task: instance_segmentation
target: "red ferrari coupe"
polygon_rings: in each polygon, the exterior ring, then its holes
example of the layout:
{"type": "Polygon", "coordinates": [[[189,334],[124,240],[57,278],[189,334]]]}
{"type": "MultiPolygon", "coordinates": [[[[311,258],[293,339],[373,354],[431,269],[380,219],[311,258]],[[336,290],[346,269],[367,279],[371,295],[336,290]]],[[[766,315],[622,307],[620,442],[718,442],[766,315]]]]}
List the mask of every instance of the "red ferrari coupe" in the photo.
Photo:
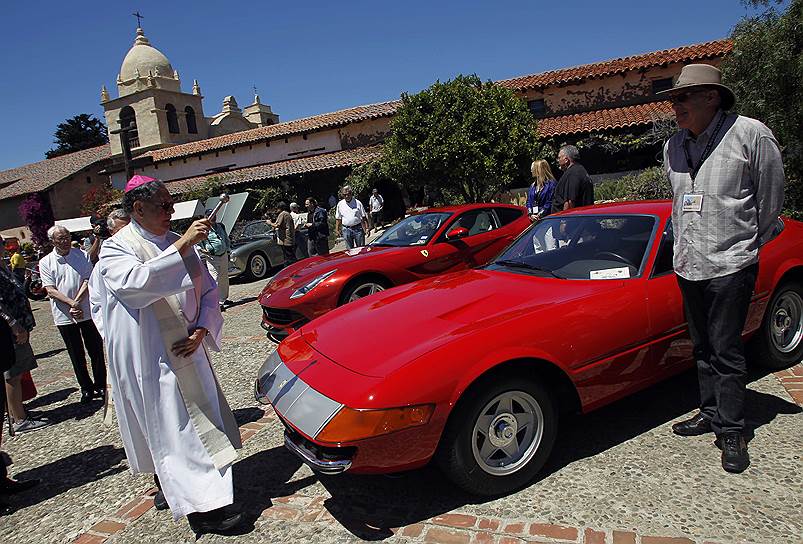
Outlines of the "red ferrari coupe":
{"type": "Polygon", "coordinates": [[[270,339],[277,343],[304,324],[336,307],[391,287],[438,274],[460,270],[485,264],[494,257],[530,224],[524,208],[505,204],[471,204],[430,209],[411,215],[391,227],[369,245],[321,257],[310,257],[282,270],[266,285],[259,298],[263,311],[262,325],[270,339]]]}
{"type": "MultiPolygon", "coordinates": [[[[492,262],[480,268],[434,277],[399,287],[333,311],[297,331],[278,346],[262,367],[255,384],[257,400],[271,404],[285,425],[285,445],[319,472],[391,473],[422,466],[434,458],[454,483],[476,494],[506,493],[528,483],[545,463],[552,450],[562,411],[588,412],[682,371],[693,363],[680,293],[672,267],[673,239],[669,202],[638,202],[583,208],[550,216],[532,226],[492,262]]],[[[803,357],[803,224],[785,218],[777,221],[775,238],[762,247],[758,280],[744,333],[751,340],[751,361],[776,369],[796,363],[803,357]]]]}

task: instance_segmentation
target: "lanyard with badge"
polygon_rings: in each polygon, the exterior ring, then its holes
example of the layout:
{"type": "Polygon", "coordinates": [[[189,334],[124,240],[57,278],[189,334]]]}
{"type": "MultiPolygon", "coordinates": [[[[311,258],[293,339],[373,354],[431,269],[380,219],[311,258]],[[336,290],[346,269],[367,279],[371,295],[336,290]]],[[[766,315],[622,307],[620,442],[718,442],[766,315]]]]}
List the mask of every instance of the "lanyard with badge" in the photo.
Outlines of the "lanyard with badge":
{"type": "Polygon", "coordinates": [[[704,162],[707,160],[713,151],[718,134],[722,127],[726,116],[725,114],[721,114],[715,129],[704,150],[696,167],[693,166],[688,147],[688,140],[684,140],[683,145],[684,153],[692,182],[692,191],[683,195],[682,204],[682,211],[687,212],[701,212],[704,192],[695,190],[695,179],[704,162]]]}

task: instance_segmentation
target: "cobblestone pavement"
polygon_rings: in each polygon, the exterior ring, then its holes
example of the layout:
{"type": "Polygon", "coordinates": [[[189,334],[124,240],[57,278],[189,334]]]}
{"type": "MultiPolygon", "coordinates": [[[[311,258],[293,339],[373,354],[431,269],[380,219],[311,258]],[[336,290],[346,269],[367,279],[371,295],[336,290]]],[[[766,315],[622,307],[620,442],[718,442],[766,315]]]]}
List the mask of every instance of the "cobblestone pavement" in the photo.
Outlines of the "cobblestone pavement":
{"type": "MultiPolygon", "coordinates": [[[[318,477],[282,447],[282,428],[271,410],[257,405],[252,397],[252,379],[272,347],[259,326],[260,309],[255,299],[264,282],[233,284],[232,297],[238,304],[225,313],[225,351],[214,356],[214,364],[242,430],[245,446],[234,468],[235,494],[246,513],[247,525],[240,536],[204,535],[202,542],[315,542],[321,544],[373,540],[462,543],[567,542],[597,544],[803,543],[803,465],[800,458],[803,451],[803,364],[777,375],[761,373],[752,375],[748,395],[752,466],[740,476],[723,473],[711,436],[684,439],[671,434],[670,425],[695,411],[696,379],[691,372],[586,416],[565,420],[549,465],[530,487],[506,497],[482,501],[455,490],[434,467],[390,477],[318,477]]],[[[97,407],[83,408],[65,349],[44,303],[34,303],[38,325],[31,338],[40,365],[33,375],[41,394],[29,406],[58,422],[53,427],[7,439],[3,447],[15,460],[10,473],[23,478],[42,477],[44,484],[12,499],[18,510],[0,520],[0,542],[65,543],[170,543],[195,541],[185,521],[174,523],[169,513],[152,509],[152,483],[148,477],[129,475],[116,426],[104,427],[97,407]]]]}

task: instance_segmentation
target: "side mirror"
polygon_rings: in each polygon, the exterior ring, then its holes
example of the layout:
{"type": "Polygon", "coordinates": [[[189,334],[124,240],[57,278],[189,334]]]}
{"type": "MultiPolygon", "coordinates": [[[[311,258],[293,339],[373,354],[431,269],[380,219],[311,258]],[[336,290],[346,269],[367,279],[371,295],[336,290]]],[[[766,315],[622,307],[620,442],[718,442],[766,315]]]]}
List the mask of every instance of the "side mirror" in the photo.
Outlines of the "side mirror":
{"type": "Polygon", "coordinates": [[[469,233],[468,229],[461,227],[455,227],[449,231],[446,235],[447,240],[455,240],[461,238],[466,237],[469,233]]]}

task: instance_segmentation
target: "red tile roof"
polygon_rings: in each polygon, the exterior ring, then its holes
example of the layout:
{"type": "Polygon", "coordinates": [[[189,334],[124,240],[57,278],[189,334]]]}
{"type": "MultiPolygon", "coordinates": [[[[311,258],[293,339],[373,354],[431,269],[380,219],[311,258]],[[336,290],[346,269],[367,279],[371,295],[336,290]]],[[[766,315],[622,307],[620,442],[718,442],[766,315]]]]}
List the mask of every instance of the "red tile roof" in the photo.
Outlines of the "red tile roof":
{"type": "Polygon", "coordinates": [[[187,156],[202,152],[207,152],[244,144],[329,128],[343,126],[353,123],[373,119],[392,116],[400,104],[398,100],[361,106],[295,120],[221,136],[153,151],[149,153],[155,162],[187,156]]]}
{"type": "Polygon", "coordinates": [[[583,80],[609,76],[635,70],[644,69],[656,66],[662,66],[674,63],[686,63],[719,57],[731,52],[733,45],[730,39],[723,39],[708,42],[610,60],[552,71],[529,75],[498,81],[500,85],[516,90],[523,90],[567,83],[576,83],[583,80]]]}
{"type": "Polygon", "coordinates": [[[632,126],[648,124],[655,120],[671,118],[674,114],[669,101],[661,101],[629,106],[606,109],[541,119],[538,123],[537,131],[540,136],[545,137],[623,128],[632,126]]]}
{"type": "Polygon", "coordinates": [[[110,149],[109,144],[100,146],[45,160],[0,172],[0,199],[9,198],[45,190],[62,180],[103,159],[110,157],[110,149]]]}
{"type": "Polygon", "coordinates": [[[166,185],[171,193],[180,193],[191,189],[211,177],[216,177],[225,185],[230,185],[276,178],[362,164],[378,158],[381,153],[381,146],[367,146],[352,149],[287,160],[255,166],[217,174],[211,174],[167,182],[166,185]]]}

